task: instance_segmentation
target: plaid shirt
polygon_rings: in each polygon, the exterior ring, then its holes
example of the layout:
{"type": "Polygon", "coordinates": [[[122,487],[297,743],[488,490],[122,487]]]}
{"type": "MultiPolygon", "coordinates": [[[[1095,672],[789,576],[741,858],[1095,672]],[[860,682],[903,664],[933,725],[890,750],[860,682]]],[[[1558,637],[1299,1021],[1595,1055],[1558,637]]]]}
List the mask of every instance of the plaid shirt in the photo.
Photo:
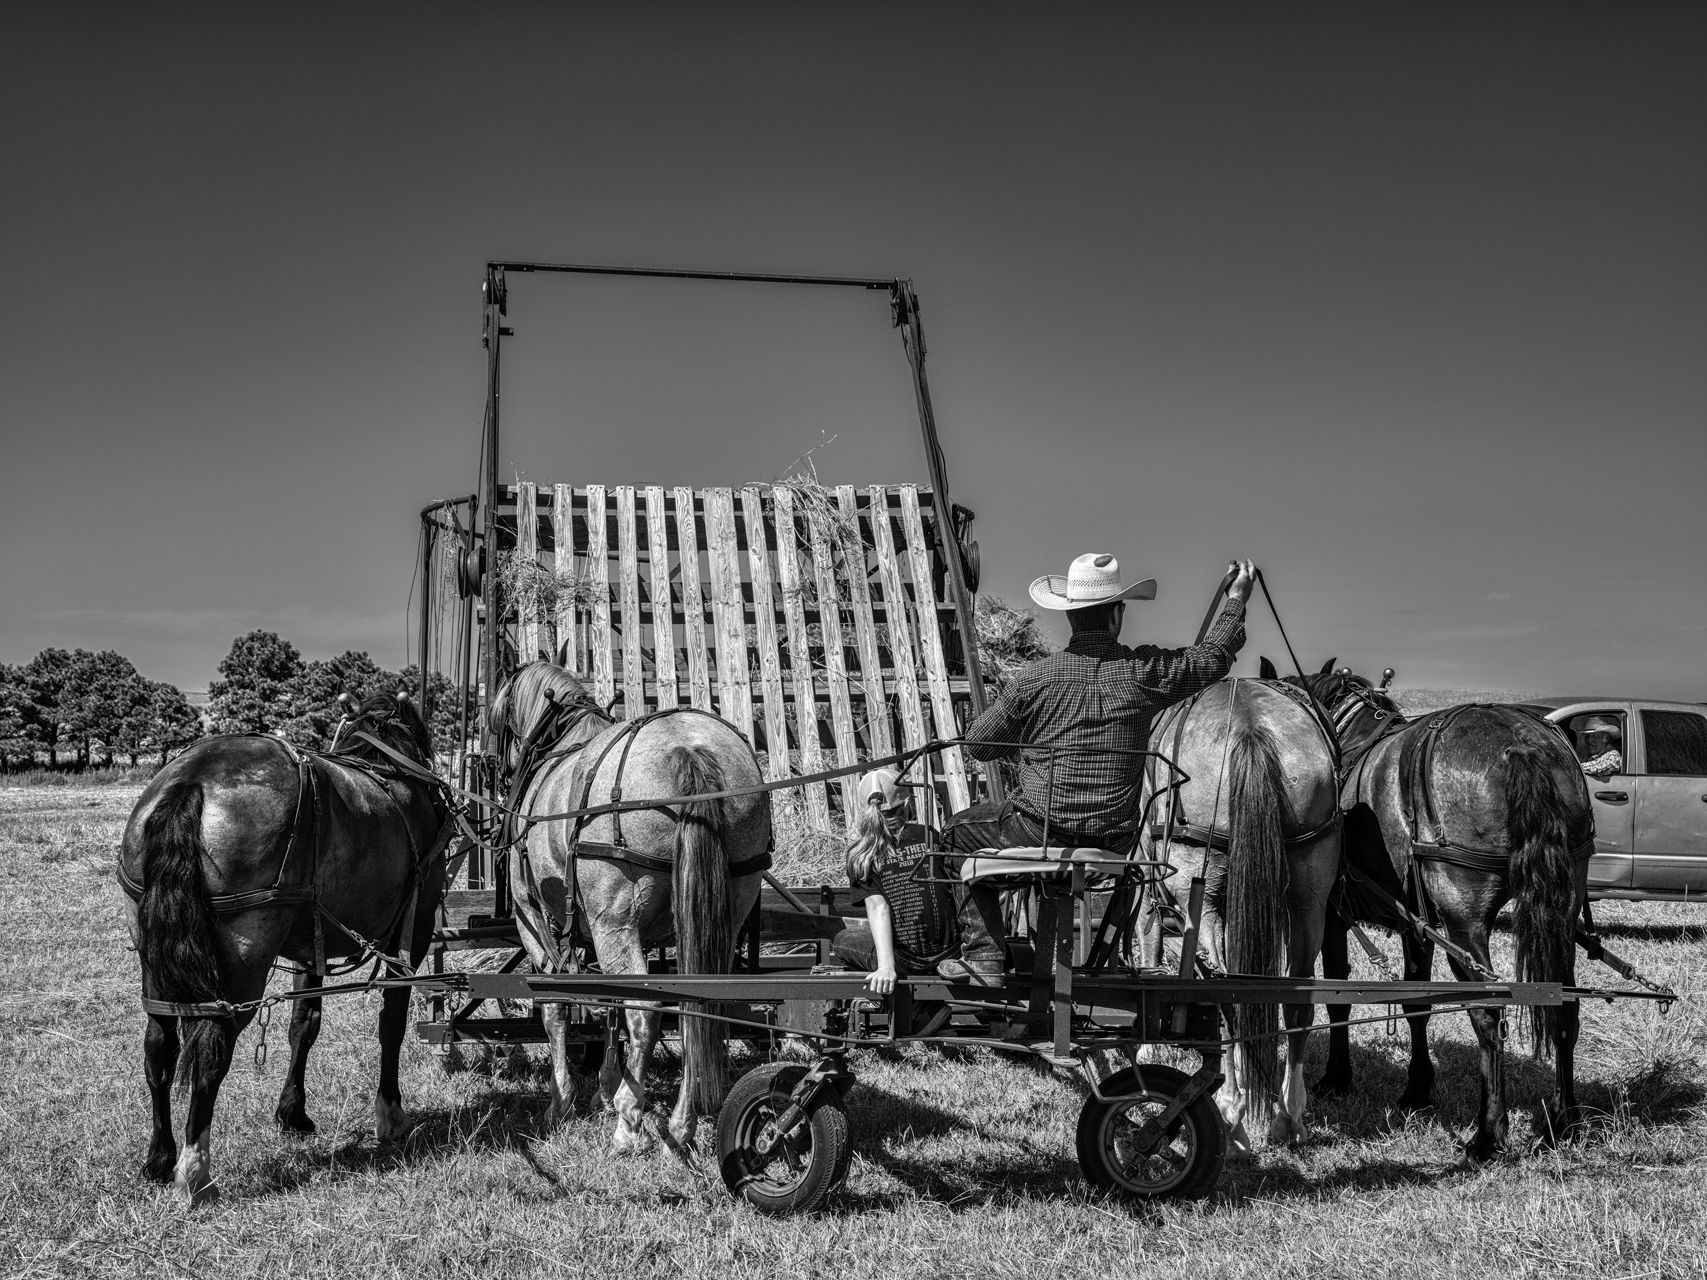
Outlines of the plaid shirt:
{"type": "Polygon", "coordinates": [[[1019,757],[1020,782],[1015,805],[1040,820],[1048,807],[1052,831],[1093,843],[1112,832],[1131,829],[1137,818],[1144,761],[1114,752],[1145,751],[1154,714],[1194,694],[1227,675],[1245,639],[1243,602],[1229,600],[1200,644],[1170,651],[1152,646],[1126,647],[1104,632],[1074,635],[1066,649],[1023,667],[1000,698],[972,723],[966,733],[969,754],[979,761],[1019,757]],[[1051,797],[1049,753],[991,744],[1003,742],[1071,749],[1056,752],[1051,797]]]}

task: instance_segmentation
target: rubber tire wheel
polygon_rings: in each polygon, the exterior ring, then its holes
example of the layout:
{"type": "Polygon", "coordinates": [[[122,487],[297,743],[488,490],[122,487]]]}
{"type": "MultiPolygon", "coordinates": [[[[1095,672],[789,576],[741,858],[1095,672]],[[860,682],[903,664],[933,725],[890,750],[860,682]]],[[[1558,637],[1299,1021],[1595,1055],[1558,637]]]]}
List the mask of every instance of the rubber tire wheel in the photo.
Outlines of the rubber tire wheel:
{"type": "Polygon", "coordinates": [[[774,1149],[770,1160],[760,1169],[752,1148],[765,1125],[787,1108],[790,1094],[807,1072],[799,1063],[771,1063],[759,1067],[739,1079],[729,1091],[717,1121],[716,1140],[720,1170],[730,1191],[762,1212],[776,1214],[816,1211],[846,1178],[851,1158],[846,1110],[834,1087],[823,1089],[792,1141],[774,1149]]]}
{"type": "MultiPolygon", "coordinates": [[[[1141,1169],[1122,1162],[1116,1147],[1122,1132],[1164,1110],[1185,1088],[1189,1077],[1175,1069],[1160,1065],[1142,1067],[1143,1097],[1117,1102],[1086,1098],[1076,1129],[1076,1147],[1083,1175],[1092,1187],[1138,1200],[1199,1198],[1213,1191],[1225,1162],[1228,1144],[1224,1123],[1209,1091],[1196,1098],[1177,1117],[1168,1143],[1180,1161],[1170,1173],[1156,1168],[1153,1156],[1141,1169]]],[[[1110,1076],[1098,1086],[1107,1095],[1132,1095],[1140,1093],[1138,1073],[1129,1067],[1110,1076]]]]}

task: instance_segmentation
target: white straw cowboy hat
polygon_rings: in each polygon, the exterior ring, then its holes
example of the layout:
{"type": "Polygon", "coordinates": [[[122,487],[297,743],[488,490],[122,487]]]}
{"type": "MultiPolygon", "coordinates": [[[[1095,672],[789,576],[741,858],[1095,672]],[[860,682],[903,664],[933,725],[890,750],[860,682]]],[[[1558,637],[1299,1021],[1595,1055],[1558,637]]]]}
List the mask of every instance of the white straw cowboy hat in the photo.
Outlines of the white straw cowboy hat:
{"type": "Polygon", "coordinates": [[[1078,557],[1072,563],[1066,576],[1045,575],[1036,579],[1029,588],[1032,600],[1041,607],[1053,610],[1072,610],[1092,607],[1130,599],[1155,599],[1157,584],[1155,579],[1146,579],[1122,588],[1118,561],[1113,555],[1089,553],[1078,557]]]}

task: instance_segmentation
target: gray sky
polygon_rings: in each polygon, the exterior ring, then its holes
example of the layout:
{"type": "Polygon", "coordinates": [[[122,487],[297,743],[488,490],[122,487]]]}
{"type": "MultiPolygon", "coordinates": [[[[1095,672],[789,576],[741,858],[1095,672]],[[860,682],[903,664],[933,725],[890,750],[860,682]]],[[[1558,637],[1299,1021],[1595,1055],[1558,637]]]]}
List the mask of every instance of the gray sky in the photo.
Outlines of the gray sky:
{"type": "MultiPolygon", "coordinates": [[[[1398,667],[1401,683],[1707,699],[1707,580],[1707,11],[1698,6],[1483,6],[335,7],[8,6],[0,20],[0,431],[0,660],[24,661],[45,644],[119,648],[151,676],[203,688],[235,634],[275,628],[313,657],[359,647],[401,666],[418,507],[473,486],[483,385],[477,289],[488,257],[913,277],[921,294],[936,403],[955,499],[977,510],[988,590],[1022,604],[1029,579],[1096,549],[1162,581],[1160,599],[1128,614],[1126,639],[1186,642],[1229,555],[1261,563],[1303,660],[1398,667]]],[[[809,447],[829,483],[925,478],[904,360],[882,295],[755,286],[512,277],[502,472],[548,482],[712,484],[771,478],[809,447]]],[[[1240,671],[1282,646],[1260,616],[1240,671]]]]}

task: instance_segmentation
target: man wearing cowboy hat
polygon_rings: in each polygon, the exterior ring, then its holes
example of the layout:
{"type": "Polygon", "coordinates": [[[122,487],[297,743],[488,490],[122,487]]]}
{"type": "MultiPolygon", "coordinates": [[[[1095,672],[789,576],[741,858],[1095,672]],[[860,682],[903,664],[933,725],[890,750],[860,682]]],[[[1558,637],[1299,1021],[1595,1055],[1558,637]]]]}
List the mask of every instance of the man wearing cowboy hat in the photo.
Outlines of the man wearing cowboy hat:
{"type": "MultiPolygon", "coordinates": [[[[966,730],[967,749],[975,760],[1017,759],[1019,784],[1008,801],[975,805],[952,816],[944,833],[945,845],[963,855],[985,848],[1040,845],[1048,810],[1050,845],[1080,844],[1126,852],[1136,838],[1143,752],[1154,715],[1226,676],[1245,638],[1243,620],[1256,569],[1249,560],[1233,561],[1225,605],[1200,644],[1174,650],[1119,644],[1126,600],[1155,598],[1154,578],[1123,587],[1115,556],[1088,553],[1074,560],[1066,576],[1046,575],[1031,583],[1030,595],[1041,608],[1065,611],[1073,634],[1067,648],[1024,667],[1001,696],[966,730]]],[[[943,976],[993,984],[1005,967],[1004,931],[997,889],[992,885],[965,885],[956,880],[954,888],[962,954],[938,965],[943,976]]]]}
{"type": "Polygon", "coordinates": [[[1591,715],[1583,721],[1580,734],[1582,761],[1581,766],[1585,775],[1602,779],[1623,771],[1623,757],[1620,749],[1622,738],[1620,719],[1613,715],[1591,715]]]}

